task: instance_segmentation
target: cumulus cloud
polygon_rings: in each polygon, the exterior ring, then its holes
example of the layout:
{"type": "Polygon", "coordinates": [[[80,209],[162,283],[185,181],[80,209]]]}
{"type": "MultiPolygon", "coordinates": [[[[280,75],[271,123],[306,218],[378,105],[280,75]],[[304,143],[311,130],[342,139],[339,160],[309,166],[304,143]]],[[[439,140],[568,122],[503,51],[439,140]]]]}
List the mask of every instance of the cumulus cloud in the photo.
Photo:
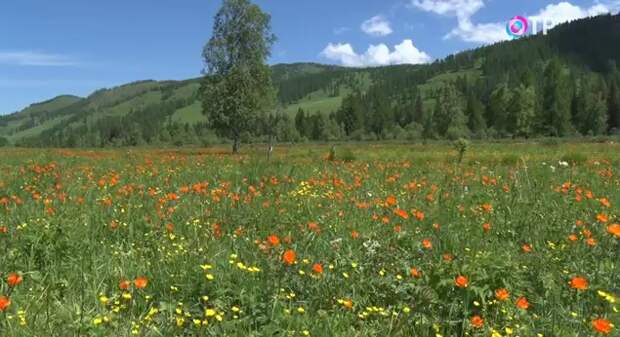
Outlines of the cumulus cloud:
{"type": "MultiPolygon", "coordinates": [[[[444,36],[444,39],[457,38],[467,42],[485,44],[489,44],[502,41],[509,39],[509,36],[505,33],[506,22],[478,23],[473,22],[472,17],[481,9],[485,6],[484,0],[411,0],[411,5],[421,10],[444,16],[453,17],[457,18],[457,26],[444,36]]],[[[566,1],[548,5],[542,9],[535,15],[528,17],[541,23],[544,18],[550,28],[561,23],[590,16],[594,16],[611,12],[620,9],[620,1],[616,1],[603,3],[596,2],[590,7],[581,7],[566,1]]]]}
{"type": "Polygon", "coordinates": [[[371,45],[364,54],[358,54],[349,43],[329,44],[321,53],[322,56],[331,60],[336,61],[345,66],[354,67],[391,65],[398,64],[419,64],[432,62],[432,58],[427,54],[417,49],[410,38],[395,46],[392,52],[386,44],[371,45]]]}
{"type": "Polygon", "coordinates": [[[584,8],[567,2],[561,2],[556,4],[550,4],[538,12],[536,15],[530,16],[530,19],[540,22],[544,20],[552,27],[559,24],[583,18],[609,13],[613,10],[614,4],[606,4],[598,3],[588,8],[584,8]]]}
{"type": "Polygon", "coordinates": [[[383,16],[375,16],[363,22],[361,26],[362,31],[367,34],[373,36],[386,36],[392,33],[393,31],[391,28],[390,22],[383,16]]]}
{"type": "Polygon", "coordinates": [[[470,17],[484,7],[484,3],[483,0],[412,0],[412,5],[424,11],[431,12],[441,15],[445,15],[461,17],[470,17]]]}
{"type": "Polygon", "coordinates": [[[77,66],[78,62],[73,58],[63,55],[45,53],[30,51],[0,51],[0,64],[16,65],[23,66],[48,66],[52,67],[73,66],[77,66]]]}

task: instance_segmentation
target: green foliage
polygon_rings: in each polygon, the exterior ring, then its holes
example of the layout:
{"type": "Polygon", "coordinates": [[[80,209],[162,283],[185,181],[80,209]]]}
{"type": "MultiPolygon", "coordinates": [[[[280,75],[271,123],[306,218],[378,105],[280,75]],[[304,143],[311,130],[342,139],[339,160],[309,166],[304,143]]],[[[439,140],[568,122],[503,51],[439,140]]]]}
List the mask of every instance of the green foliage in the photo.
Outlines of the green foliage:
{"type": "Polygon", "coordinates": [[[542,123],[545,130],[552,136],[567,136],[573,134],[573,127],[571,123],[570,98],[571,94],[568,81],[568,77],[560,60],[555,57],[546,67],[544,75],[543,100],[542,123]]]}
{"type": "Polygon", "coordinates": [[[469,148],[470,144],[468,140],[462,138],[458,138],[451,143],[454,148],[458,153],[458,163],[461,163],[468,148],[469,148]]]}
{"type": "Polygon", "coordinates": [[[271,33],[270,16],[248,0],[225,0],[214,19],[213,35],[204,49],[203,55],[206,66],[206,73],[202,87],[203,111],[207,114],[210,125],[223,136],[233,139],[233,152],[237,152],[241,134],[253,131],[255,126],[264,115],[274,104],[274,91],[271,80],[270,68],[265,64],[276,37],[271,33]]]}
{"type": "Polygon", "coordinates": [[[521,84],[515,91],[509,110],[510,114],[510,127],[514,135],[521,137],[531,137],[534,133],[536,113],[536,94],[533,87],[527,87],[521,84]]]}

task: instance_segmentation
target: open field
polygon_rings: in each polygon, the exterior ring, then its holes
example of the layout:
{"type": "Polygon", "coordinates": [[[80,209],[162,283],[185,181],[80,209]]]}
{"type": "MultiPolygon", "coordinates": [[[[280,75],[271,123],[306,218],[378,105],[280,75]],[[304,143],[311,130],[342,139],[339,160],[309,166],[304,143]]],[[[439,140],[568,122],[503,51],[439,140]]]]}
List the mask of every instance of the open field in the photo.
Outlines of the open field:
{"type": "Polygon", "coordinates": [[[133,149],[104,150],[0,149],[0,336],[495,336],[620,336],[620,144],[506,145],[471,145],[459,165],[456,151],[447,145],[366,145],[338,146],[335,161],[328,160],[329,146],[277,147],[271,162],[266,160],[263,147],[244,147],[240,156],[228,155],[229,148],[165,150],[133,149]]]}

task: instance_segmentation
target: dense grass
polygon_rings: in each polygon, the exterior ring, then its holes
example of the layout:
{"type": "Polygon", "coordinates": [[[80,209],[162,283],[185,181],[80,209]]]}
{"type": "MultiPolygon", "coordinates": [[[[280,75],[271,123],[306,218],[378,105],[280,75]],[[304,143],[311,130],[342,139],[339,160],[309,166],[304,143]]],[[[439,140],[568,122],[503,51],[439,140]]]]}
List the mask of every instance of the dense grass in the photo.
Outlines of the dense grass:
{"type": "MultiPolygon", "coordinates": [[[[0,314],[0,336],[541,336],[595,336],[594,319],[604,331],[606,321],[620,325],[620,247],[614,224],[620,222],[620,146],[616,144],[509,145],[503,144],[473,144],[460,165],[456,163],[457,153],[448,145],[338,145],[333,162],[326,159],[331,147],[312,145],[277,148],[271,161],[266,161],[264,147],[246,147],[240,156],[230,156],[227,148],[168,150],[125,149],[112,151],[0,149],[0,294],[12,301],[0,314]],[[504,288],[509,297],[497,299],[504,288]]],[[[618,336],[617,326],[608,336],[618,336]]]]}

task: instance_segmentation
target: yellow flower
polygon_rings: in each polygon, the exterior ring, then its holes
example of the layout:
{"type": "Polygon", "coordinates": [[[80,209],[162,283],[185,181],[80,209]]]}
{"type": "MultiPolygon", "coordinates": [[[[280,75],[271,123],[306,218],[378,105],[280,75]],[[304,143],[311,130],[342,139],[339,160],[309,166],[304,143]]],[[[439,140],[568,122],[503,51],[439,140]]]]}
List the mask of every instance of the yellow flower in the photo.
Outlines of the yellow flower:
{"type": "Polygon", "coordinates": [[[305,313],[305,309],[303,307],[299,307],[298,306],[297,311],[301,314],[305,313]]]}
{"type": "Polygon", "coordinates": [[[303,330],[302,333],[304,336],[310,336],[310,332],[307,330],[303,330]]]}
{"type": "Polygon", "coordinates": [[[206,276],[207,280],[214,280],[214,275],[210,274],[207,274],[206,276]]]}
{"type": "Polygon", "coordinates": [[[105,305],[109,302],[109,298],[107,296],[103,295],[102,294],[99,298],[100,303],[104,305],[105,305]]]}
{"type": "Polygon", "coordinates": [[[205,314],[208,317],[212,317],[216,315],[216,311],[213,309],[206,309],[205,314]]]}
{"type": "Polygon", "coordinates": [[[498,331],[494,330],[492,331],[492,335],[490,336],[495,337],[503,337],[498,331]]]}
{"type": "Polygon", "coordinates": [[[94,319],[93,320],[93,324],[95,325],[99,325],[103,323],[103,319],[98,317],[94,319]]]}

